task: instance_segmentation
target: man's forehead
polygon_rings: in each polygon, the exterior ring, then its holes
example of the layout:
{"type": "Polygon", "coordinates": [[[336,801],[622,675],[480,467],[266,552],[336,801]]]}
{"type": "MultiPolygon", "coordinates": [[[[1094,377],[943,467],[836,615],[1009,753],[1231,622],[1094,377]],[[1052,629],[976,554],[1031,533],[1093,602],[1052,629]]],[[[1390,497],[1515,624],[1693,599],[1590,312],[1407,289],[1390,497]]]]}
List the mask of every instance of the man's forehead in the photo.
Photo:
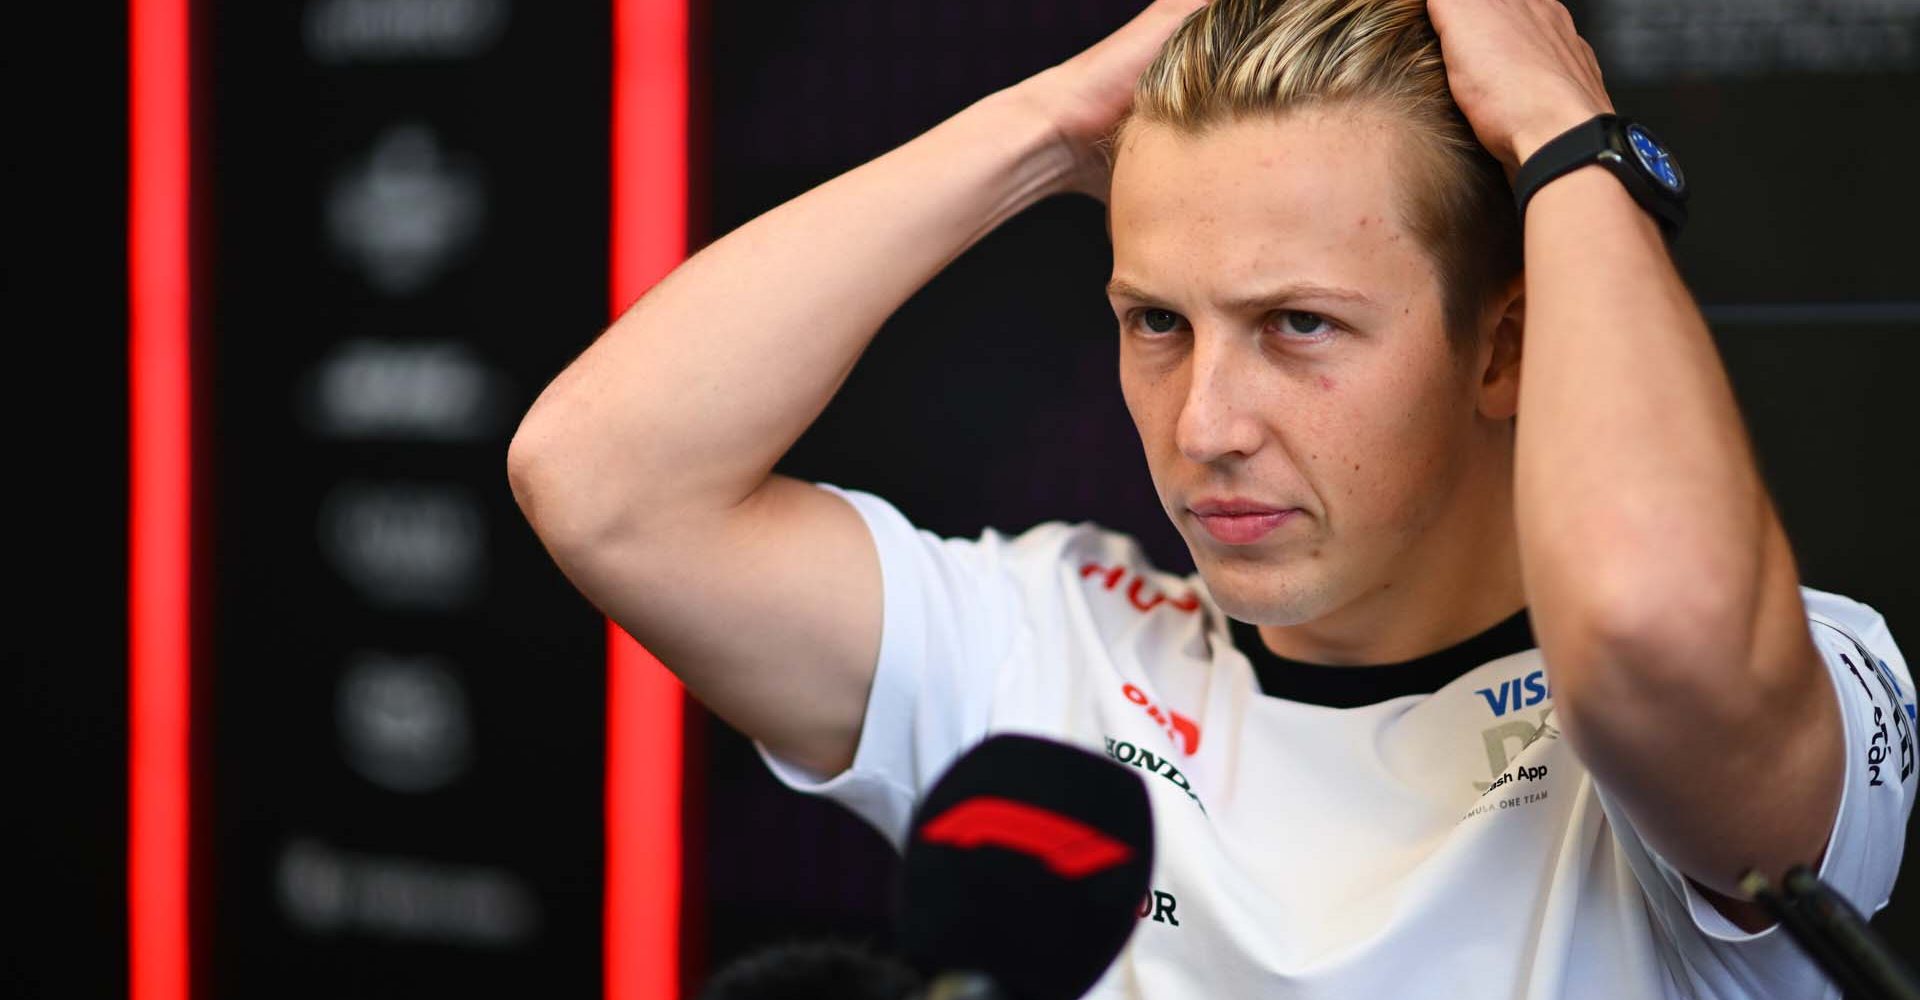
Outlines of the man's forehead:
{"type": "Polygon", "coordinates": [[[1223,219],[1276,214],[1314,218],[1325,215],[1350,215],[1366,207],[1383,213],[1397,202],[1396,164],[1400,137],[1375,116],[1345,111],[1303,111],[1276,118],[1249,118],[1189,133],[1151,122],[1129,127],[1116,163],[1108,207],[1109,230],[1167,221],[1203,226],[1223,219]]]}
{"type": "Polygon", "coordinates": [[[1402,221],[1392,155],[1382,142],[1379,124],[1344,111],[1293,114],[1279,120],[1249,119],[1190,135],[1153,123],[1129,127],[1116,167],[1107,213],[1117,279],[1140,290],[1205,273],[1209,285],[1228,297],[1261,295],[1278,277],[1365,294],[1370,283],[1401,280],[1413,267],[1425,271],[1425,259],[1402,221]]]}

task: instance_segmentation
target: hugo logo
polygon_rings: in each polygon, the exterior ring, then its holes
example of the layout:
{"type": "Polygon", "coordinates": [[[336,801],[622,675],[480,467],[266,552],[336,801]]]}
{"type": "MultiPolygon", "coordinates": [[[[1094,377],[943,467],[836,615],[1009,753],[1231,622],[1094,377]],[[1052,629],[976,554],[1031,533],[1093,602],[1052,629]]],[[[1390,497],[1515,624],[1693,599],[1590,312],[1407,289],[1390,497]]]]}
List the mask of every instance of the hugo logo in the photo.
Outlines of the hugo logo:
{"type": "Polygon", "coordinates": [[[923,826],[920,835],[922,841],[963,849],[993,846],[1034,857],[1059,877],[1070,879],[1084,878],[1124,863],[1134,855],[1130,846],[1074,819],[1037,806],[996,796],[980,795],[957,804],[923,826]]]}
{"type": "Polygon", "coordinates": [[[1189,593],[1177,599],[1171,599],[1156,589],[1150,588],[1145,578],[1136,573],[1130,573],[1124,565],[1108,567],[1097,563],[1087,563],[1080,568],[1082,579],[1099,576],[1105,589],[1111,591],[1116,589],[1123,579],[1132,578],[1124,593],[1134,608],[1143,613],[1150,611],[1164,603],[1181,611],[1191,613],[1199,608],[1199,600],[1197,594],[1189,593]]]}
{"type": "Polygon", "coordinates": [[[1172,741],[1179,746],[1184,754],[1190,756],[1197,752],[1201,734],[1200,729],[1194,721],[1171,709],[1164,710],[1154,704],[1144,692],[1129,682],[1121,689],[1128,700],[1144,708],[1146,714],[1165,729],[1172,741]]]}

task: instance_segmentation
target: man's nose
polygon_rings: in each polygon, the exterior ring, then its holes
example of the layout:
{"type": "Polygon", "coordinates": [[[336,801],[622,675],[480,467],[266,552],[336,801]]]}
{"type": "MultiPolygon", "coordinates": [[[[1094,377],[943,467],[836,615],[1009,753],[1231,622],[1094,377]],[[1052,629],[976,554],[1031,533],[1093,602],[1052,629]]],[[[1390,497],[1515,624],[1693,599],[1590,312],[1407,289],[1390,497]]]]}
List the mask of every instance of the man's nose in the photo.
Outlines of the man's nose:
{"type": "Polygon", "coordinates": [[[1231,455],[1249,455],[1258,448],[1261,434],[1251,382],[1251,368],[1258,362],[1227,334],[1194,332],[1186,396],[1176,426],[1176,445],[1185,457],[1197,463],[1211,463],[1231,455]]]}

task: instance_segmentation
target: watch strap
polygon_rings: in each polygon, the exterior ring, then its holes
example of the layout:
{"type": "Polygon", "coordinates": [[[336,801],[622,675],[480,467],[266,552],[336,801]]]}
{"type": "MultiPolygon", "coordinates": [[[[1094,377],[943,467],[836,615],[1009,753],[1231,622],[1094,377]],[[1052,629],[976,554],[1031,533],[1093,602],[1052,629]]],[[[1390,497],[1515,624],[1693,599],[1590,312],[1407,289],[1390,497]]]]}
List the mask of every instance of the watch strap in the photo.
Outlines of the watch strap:
{"type": "Polygon", "coordinates": [[[1612,148],[1610,137],[1617,115],[1601,114],[1569,129],[1539,148],[1522,164],[1515,177],[1514,190],[1518,210],[1523,220],[1529,199],[1546,183],[1578,168],[1599,162],[1601,153],[1612,148]]]}
{"type": "Polygon", "coordinates": [[[1657,188],[1652,180],[1641,176],[1625,137],[1628,123],[1615,114],[1603,113],[1563,132],[1531,155],[1516,173],[1513,185],[1517,209],[1523,221],[1528,203],[1536,192],[1548,182],[1584,166],[1600,164],[1614,174],[1640,206],[1655,218],[1667,240],[1672,241],[1685,221],[1687,213],[1683,200],[1657,188]]]}

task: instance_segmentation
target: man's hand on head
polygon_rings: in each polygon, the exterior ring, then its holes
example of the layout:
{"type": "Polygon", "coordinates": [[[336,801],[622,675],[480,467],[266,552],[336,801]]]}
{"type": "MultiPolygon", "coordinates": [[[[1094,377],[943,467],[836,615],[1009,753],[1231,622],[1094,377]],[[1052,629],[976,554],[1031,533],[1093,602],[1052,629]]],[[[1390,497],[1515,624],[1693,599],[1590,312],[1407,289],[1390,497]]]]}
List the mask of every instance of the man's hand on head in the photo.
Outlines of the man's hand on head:
{"type": "Polygon", "coordinates": [[[1189,15],[1206,5],[1208,0],[1157,0],[1115,32],[1079,54],[1016,85],[1037,106],[1060,134],[1061,142],[1071,150],[1078,165],[1071,187],[1105,201],[1109,180],[1108,161],[1096,146],[1130,109],[1136,81],[1166,41],[1189,15]]]}
{"type": "Polygon", "coordinates": [[[1441,43],[1450,89],[1481,143],[1502,163],[1511,178],[1528,156],[1559,134],[1599,114],[1613,112],[1593,49],[1578,33],[1567,7],[1558,0],[1428,0],[1428,12],[1441,43]]]}

